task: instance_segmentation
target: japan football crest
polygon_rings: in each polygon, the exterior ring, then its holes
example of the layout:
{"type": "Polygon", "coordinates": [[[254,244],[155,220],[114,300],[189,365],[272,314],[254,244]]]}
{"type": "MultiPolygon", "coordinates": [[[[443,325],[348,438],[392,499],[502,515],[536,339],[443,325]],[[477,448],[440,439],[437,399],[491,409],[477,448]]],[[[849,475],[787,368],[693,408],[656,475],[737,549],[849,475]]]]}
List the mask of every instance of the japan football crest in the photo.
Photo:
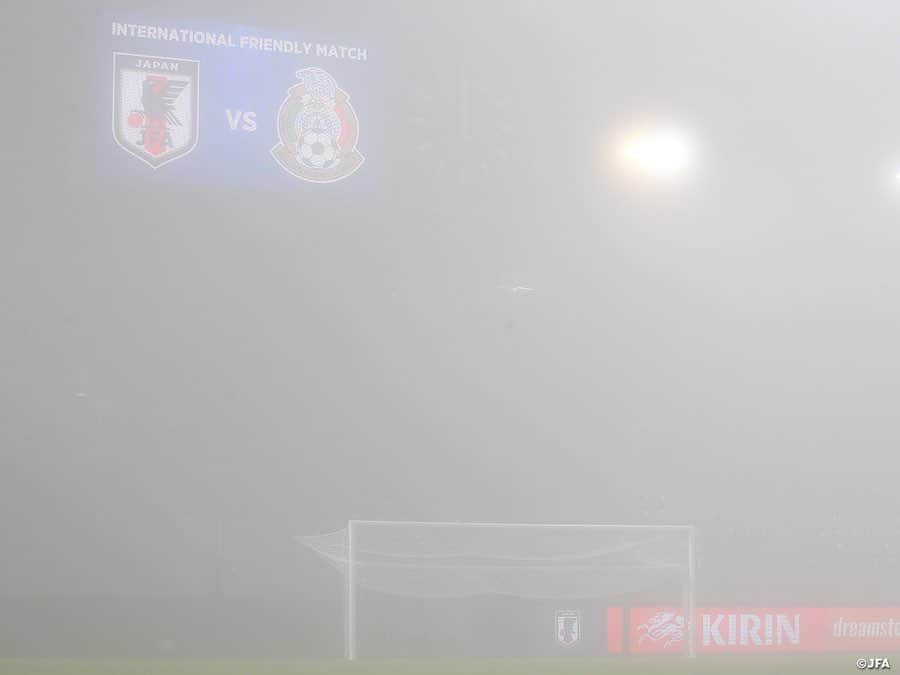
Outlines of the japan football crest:
{"type": "Polygon", "coordinates": [[[559,644],[565,647],[570,647],[576,644],[581,638],[581,629],[580,612],[573,610],[561,610],[556,612],[556,628],[557,632],[556,637],[559,644]]]}
{"type": "Polygon", "coordinates": [[[340,89],[332,76],[320,68],[311,67],[300,70],[296,73],[299,82],[291,87],[277,114],[277,130],[279,142],[270,152],[285,171],[297,178],[311,182],[324,183],[337,181],[353,174],[365,160],[357,148],[359,136],[359,123],[348,94],[340,89]]]}
{"type": "Polygon", "coordinates": [[[197,61],[154,56],[114,53],[113,84],[113,136],[119,146],[154,169],[189,154],[196,146],[198,140],[199,96],[199,65],[197,61]]]}

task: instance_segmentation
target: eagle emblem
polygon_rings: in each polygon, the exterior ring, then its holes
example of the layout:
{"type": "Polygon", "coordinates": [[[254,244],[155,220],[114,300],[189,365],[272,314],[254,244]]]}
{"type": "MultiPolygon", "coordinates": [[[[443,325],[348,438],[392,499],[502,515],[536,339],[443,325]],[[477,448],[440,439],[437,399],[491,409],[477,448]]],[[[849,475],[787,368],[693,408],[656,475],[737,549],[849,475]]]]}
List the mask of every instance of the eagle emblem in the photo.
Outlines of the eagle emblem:
{"type": "Polygon", "coordinates": [[[277,130],[279,142],[270,152],[282,168],[292,176],[309,182],[322,183],[334,182],[348,177],[362,165],[364,158],[357,148],[359,137],[359,123],[348,94],[340,88],[330,74],[319,68],[311,67],[296,71],[298,83],[289,88],[277,114],[277,130]]]}

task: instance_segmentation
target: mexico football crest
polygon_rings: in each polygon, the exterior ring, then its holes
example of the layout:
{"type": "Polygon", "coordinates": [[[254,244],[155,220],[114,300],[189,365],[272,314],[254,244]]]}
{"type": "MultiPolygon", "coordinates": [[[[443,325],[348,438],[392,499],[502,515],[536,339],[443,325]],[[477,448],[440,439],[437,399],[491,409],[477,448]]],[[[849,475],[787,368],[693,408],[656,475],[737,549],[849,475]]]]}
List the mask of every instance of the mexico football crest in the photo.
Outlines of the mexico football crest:
{"type": "Polygon", "coordinates": [[[565,647],[570,647],[576,644],[581,638],[581,631],[580,612],[573,610],[561,610],[556,612],[556,620],[557,640],[559,644],[565,647]]]}
{"type": "Polygon", "coordinates": [[[195,148],[198,139],[199,65],[197,61],[150,56],[114,53],[113,84],[114,101],[113,110],[113,136],[119,146],[154,169],[188,154],[195,148]]]}
{"type": "Polygon", "coordinates": [[[321,183],[338,181],[354,173],[365,160],[357,148],[359,133],[359,123],[347,93],[340,89],[332,76],[320,68],[309,67],[295,73],[300,82],[289,89],[277,115],[277,129],[279,142],[270,152],[285,171],[302,180],[321,183]]]}

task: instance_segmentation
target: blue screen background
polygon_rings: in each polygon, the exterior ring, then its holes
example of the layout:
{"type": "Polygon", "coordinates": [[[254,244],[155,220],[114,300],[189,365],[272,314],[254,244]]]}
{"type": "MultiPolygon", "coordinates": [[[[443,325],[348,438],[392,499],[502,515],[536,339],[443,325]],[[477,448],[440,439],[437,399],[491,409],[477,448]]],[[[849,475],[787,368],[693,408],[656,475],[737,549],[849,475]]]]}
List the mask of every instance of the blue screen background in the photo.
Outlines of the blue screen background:
{"type": "Polygon", "coordinates": [[[114,181],[139,181],[146,184],[219,185],[265,190],[355,192],[376,188],[385,120],[384,99],[379,93],[379,47],[361,36],[309,34],[296,30],[251,27],[190,19],[173,20],[133,14],[102,14],[98,19],[96,101],[99,177],[114,181]],[[114,52],[200,61],[198,144],[191,153],[154,170],[118,146],[112,136],[113,56],[114,52]],[[348,95],[361,125],[358,149],[366,160],[354,174],[333,183],[310,183],[287,174],[269,152],[278,142],[276,114],[288,91],[297,81],[296,70],[315,65],[329,72],[348,95]],[[242,35],[358,47],[366,50],[366,61],[319,56],[292,54],[237,47],[223,47],[113,35],[112,22],[174,27],[232,35],[236,44],[242,35]],[[256,113],[257,130],[250,132],[230,127],[226,110],[256,113]]]}

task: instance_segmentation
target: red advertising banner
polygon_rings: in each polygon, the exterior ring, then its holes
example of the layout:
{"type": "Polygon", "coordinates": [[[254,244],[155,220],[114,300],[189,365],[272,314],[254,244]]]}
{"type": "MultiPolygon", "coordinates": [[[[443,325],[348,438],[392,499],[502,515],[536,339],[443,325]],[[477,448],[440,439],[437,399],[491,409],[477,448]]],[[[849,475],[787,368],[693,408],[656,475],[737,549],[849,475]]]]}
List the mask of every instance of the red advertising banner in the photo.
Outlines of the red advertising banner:
{"type": "MultiPolygon", "coordinates": [[[[698,608],[694,626],[696,653],[763,653],[848,651],[881,653],[900,650],[900,608],[698,608]]],[[[611,608],[607,615],[608,644],[614,637],[627,633],[627,646],[607,644],[609,651],[639,654],[666,653],[684,653],[688,633],[681,608],[663,607],[636,607],[631,609],[611,608]],[[624,632],[617,620],[628,624],[624,632]]]]}
{"type": "Polygon", "coordinates": [[[608,654],[621,654],[623,650],[623,608],[619,607],[609,607],[606,611],[606,649],[608,654]]]}

